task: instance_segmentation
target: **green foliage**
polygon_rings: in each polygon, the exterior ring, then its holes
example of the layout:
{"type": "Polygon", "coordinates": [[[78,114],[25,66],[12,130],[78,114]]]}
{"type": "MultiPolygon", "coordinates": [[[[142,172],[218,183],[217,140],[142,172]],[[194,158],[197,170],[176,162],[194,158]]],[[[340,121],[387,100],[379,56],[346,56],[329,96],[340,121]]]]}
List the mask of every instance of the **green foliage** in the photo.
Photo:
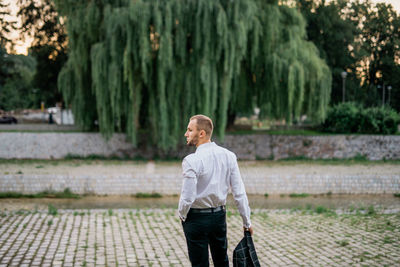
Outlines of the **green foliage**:
{"type": "Polygon", "coordinates": [[[337,244],[343,247],[347,246],[348,244],[349,246],[349,241],[345,239],[343,240],[336,241],[337,244]]]}
{"type": "Polygon", "coordinates": [[[359,122],[360,118],[359,119],[360,107],[356,104],[351,102],[345,103],[339,104],[329,109],[328,114],[325,121],[324,120],[323,128],[325,131],[335,133],[358,133],[359,122]]]}
{"type": "Polygon", "coordinates": [[[22,23],[19,29],[23,38],[32,38],[32,42],[29,51],[29,55],[35,58],[37,63],[35,75],[32,80],[32,85],[36,90],[33,106],[37,108],[40,106],[40,102],[44,101],[46,106],[52,106],[62,101],[62,97],[57,87],[57,78],[59,73],[67,58],[66,52],[67,42],[67,38],[64,23],[64,19],[59,17],[52,0],[41,0],[37,1],[23,0],[18,0],[18,4],[19,8],[18,15],[22,23]]]}
{"type": "Polygon", "coordinates": [[[334,0],[330,1],[304,0],[297,0],[293,3],[302,13],[307,21],[307,34],[308,40],[312,41],[319,50],[321,57],[326,60],[332,72],[332,92],[331,97],[332,103],[336,104],[342,100],[342,82],[341,72],[346,70],[348,74],[345,83],[345,101],[354,101],[368,107],[381,105],[383,100],[383,84],[386,85],[385,96],[385,102],[399,112],[400,108],[400,65],[398,59],[400,55],[399,45],[400,41],[400,17],[391,4],[381,3],[370,1],[334,0]],[[392,88],[390,102],[388,98],[388,89],[389,84],[392,88]]]}
{"type": "Polygon", "coordinates": [[[55,207],[51,204],[49,204],[48,207],[48,214],[51,215],[56,216],[58,213],[58,211],[56,207],[55,207]]]}
{"type": "Polygon", "coordinates": [[[35,92],[31,85],[31,82],[35,73],[36,62],[35,59],[29,56],[7,54],[4,50],[4,53],[0,53],[0,58],[1,67],[0,74],[2,82],[0,85],[0,109],[9,110],[19,108],[27,108],[32,107],[35,97],[35,92]]]}
{"type": "Polygon", "coordinates": [[[368,215],[372,216],[377,214],[377,213],[374,206],[372,205],[370,206],[369,206],[367,210],[366,215],[368,215]]]}
{"type": "MultiPolygon", "coordinates": [[[[327,63],[332,72],[332,86],[331,101],[335,104],[342,100],[342,82],[341,73],[345,70],[355,70],[359,56],[358,50],[353,49],[349,49],[349,46],[354,46],[355,39],[359,33],[357,26],[350,18],[346,17],[348,1],[339,0],[329,1],[303,0],[296,0],[296,6],[304,16],[307,22],[307,36],[308,40],[312,41],[318,49],[321,56],[327,63]]],[[[360,83],[359,79],[354,71],[349,71],[346,81],[346,99],[354,99],[354,94],[360,83]]]]}
{"type": "Polygon", "coordinates": [[[136,193],[134,196],[137,198],[162,198],[162,195],[159,193],[144,193],[138,192],[140,193],[136,193]]]}
{"type": "Polygon", "coordinates": [[[261,108],[261,117],[285,118],[289,124],[303,113],[316,121],[322,121],[325,117],[330,94],[331,73],[324,61],[319,58],[318,51],[312,43],[306,41],[305,21],[299,12],[286,6],[278,5],[276,1],[243,0],[235,1],[222,0],[186,1],[177,0],[159,1],[152,0],[88,1],[56,0],[57,7],[67,20],[70,53],[68,61],[59,75],[58,84],[66,101],[72,105],[76,123],[89,129],[96,128],[96,120],[100,131],[108,138],[116,131],[124,131],[134,144],[152,145],[164,151],[177,146],[190,116],[200,112],[209,116],[214,120],[216,135],[223,138],[228,119],[228,114],[249,113],[255,105],[261,108]],[[143,132],[146,140],[139,140],[139,131],[143,132]]]}
{"type": "Polygon", "coordinates": [[[368,85],[366,96],[372,96],[366,99],[368,105],[380,105],[383,100],[383,84],[387,85],[385,92],[386,97],[385,102],[388,103],[388,85],[392,85],[391,96],[391,100],[388,104],[393,107],[399,112],[400,110],[400,64],[398,60],[400,53],[399,47],[400,39],[400,33],[398,30],[400,27],[400,16],[390,4],[380,3],[374,5],[370,2],[362,3],[355,2],[352,6],[352,11],[351,16],[355,19],[364,21],[360,27],[362,39],[363,41],[358,45],[362,55],[360,65],[363,71],[363,77],[366,81],[365,84],[368,85]]]}
{"type": "Polygon", "coordinates": [[[335,106],[329,110],[328,115],[323,125],[323,129],[328,132],[335,133],[354,133],[377,134],[396,134],[398,125],[400,122],[400,115],[392,109],[388,107],[376,107],[363,109],[362,107],[354,103],[343,103],[335,106]]]}
{"type": "Polygon", "coordinates": [[[72,198],[76,199],[80,198],[80,196],[71,192],[70,188],[66,188],[63,192],[56,192],[44,191],[39,193],[33,194],[26,194],[15,192],[0,192],[0,199],[3,198],[72,198]]]}
{"type": "Polygon", "coordinates": [[[329,209],[323,206],[318,206],[315,208],[315,212],[318,214],[326,213],[329,212],[329,209]]]}
{"type": "Polygon", "coordinates": [[[397,132],[397,128],[400,121],[400,117],[398,113],[392,109],[386,108],[370,108],[361,111],[360,126],[359,131],[363,133],[370,133],[374,134],[378,133],[387,134],[393,134],[397,132]]]}

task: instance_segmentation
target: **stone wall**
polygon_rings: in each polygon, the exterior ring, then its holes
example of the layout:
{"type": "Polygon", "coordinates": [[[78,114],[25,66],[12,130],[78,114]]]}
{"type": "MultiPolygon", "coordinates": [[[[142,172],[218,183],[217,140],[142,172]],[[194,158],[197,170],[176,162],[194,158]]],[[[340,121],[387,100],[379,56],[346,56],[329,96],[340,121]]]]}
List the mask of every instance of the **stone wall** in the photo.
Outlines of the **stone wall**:
{"type": "MultiPolygon", "coordinates": [[[[371,160],[394,159],[400,159],[400,136],[356,135],[297,136],[253,134],[255,135],[227,135],[222,145],[235,152],[240,160],[271,159],[280,159],[298,157],[317,159],[339,158],[343,159],[361,156],[371,160]]],[[[16,158],[57,159],[72,155],[84,157],[95,155],[106,157],[116,156],[133,158],[138,157],[145,158],[166,157],[179,159],[195,150],[184,146],[176,151],[171,151],[164,153],[155,150],[143,148],[135,148],[125,140],[125,134],[115,134],[109,141],[105,141],[99,133],[39,133],[17,132],[0,132],[0,158],[9,159],[16,158]]]]}
{"type": "Polygon", "coordinates": [[[351,158],[361,156],[371,160],[394,159],[400,159],[400,136],[359,135],[337,135],[315,136],[294,136],[272,135],[246,135],[244,136],[230,136],[226,138],[226,146],[230,148],[237,153],[239,158],[251,160],[258,159],[280,159],[298,157],[302,157],[314,159],[329,159],[336,158],[340,159],[351,158]]]}

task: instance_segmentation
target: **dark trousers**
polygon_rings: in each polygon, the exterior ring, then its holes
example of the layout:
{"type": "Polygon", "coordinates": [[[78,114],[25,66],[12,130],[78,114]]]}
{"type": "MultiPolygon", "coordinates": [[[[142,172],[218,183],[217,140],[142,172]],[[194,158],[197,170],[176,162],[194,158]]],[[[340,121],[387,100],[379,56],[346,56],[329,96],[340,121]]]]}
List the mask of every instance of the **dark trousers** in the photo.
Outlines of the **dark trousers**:
{"type": "Polygon", "coordinates": [[[220,211],[211,213],[195,213],[189,212],[186,220],[182,223],[187,243],[189,256],[191,263],[193,267],[209,267],[209,259],[208,247],[209,245],[213,261],[215,267],[229,267],[228,255],[227,254],[227,238],[226,213],[224,209],[220,211]]]}

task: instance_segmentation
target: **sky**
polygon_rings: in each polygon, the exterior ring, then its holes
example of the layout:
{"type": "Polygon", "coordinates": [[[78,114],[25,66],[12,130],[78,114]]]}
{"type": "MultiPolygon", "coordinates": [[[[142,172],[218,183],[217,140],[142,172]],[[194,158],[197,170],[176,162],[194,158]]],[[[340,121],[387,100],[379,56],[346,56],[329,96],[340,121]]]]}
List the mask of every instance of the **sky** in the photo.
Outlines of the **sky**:
{"type": "MultiPolygon", "coordinates": [[[[18,40],[18,32],[13,32],[10,37],[15,40],[15,46],[14,48],[17,54],[27,54],[27,48],[29,47],[32,40],[30,39],[25,40],[25,42],[18,40]]],[[[399,14],[400,12],[400,0],[372,0],[373,3],[378,3],[382,2],[387,3],[393,4],[392,5],[399,14]]],[[[10,4],[10,9],[14,19],[18,21],[16,18],[16,14],[18,10],[16,3],[18,1],[12,0],[3,0],[3,3],[8,4],[10,4]]]]}
{"type": "Polygon", "coordinates": [[[392,5],[397,12],[400,13],[400,0],[372,0],[372,2],[377,3],[383,2],[385,3],[392,4],[392,5]]]}

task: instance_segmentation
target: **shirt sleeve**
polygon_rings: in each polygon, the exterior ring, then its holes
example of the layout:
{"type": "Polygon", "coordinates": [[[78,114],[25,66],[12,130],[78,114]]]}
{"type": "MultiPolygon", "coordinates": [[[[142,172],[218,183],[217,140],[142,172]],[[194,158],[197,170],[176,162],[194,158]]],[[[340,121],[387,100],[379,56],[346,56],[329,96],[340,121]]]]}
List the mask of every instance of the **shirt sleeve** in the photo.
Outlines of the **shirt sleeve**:
{"type": "Polygon", "coordinates": [[[248,199],[246,194],[244,184],[241,177],[238,165],[236,158],[236,156],[235,155],[233,161],[232,159],[231,168],[230,185],[235,202],[243,221],[243,226],[247,228],[251,227],[250,214],[250,208],[248,203],[248,199]]]}
{"type": "Polygon", "coordinates": [[[187,213],[188,213],[191,206],[195,200],[197,191],[196,186],[197,188],[197,179],[195,170],[194,170],[190,164],[187,159],[184,159],[182,163],[183,175],[183,182],[181,194],[179,202],[178,209],[179,216],[184,222],[186,219],[187,213]]]}

